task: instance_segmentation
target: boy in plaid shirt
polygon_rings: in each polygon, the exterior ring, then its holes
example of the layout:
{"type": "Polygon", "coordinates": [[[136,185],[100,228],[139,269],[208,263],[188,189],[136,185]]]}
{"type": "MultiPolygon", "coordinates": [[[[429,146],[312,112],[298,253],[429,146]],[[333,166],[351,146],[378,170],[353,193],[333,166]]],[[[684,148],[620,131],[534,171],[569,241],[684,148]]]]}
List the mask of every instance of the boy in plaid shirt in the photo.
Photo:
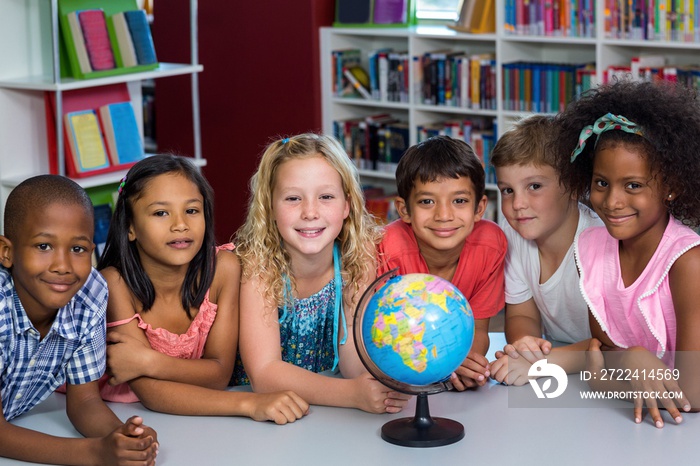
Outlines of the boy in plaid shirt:
{"type": "Polygon", "coordinates": [[[125,464],[131,461],[154,464],[158,446],[156,433],[135,416],[122,423],[100,398],[97,381],[105,370],[106,332],[105,316],[108,293],[105,281],[92,267],[94,216],[90,199],[81,187],[67,178],[54,175],[42,175],[25,180],[9,194],[4,215],[4,236],[0,236],[0,376],[0,396],[3,414],[0,418],[0,456],[35,462],[70,464],[125,464]],[[87,438],[70,439],[56,437],[15,426],[8,421],[28,411],[45,399],[66,381],[66,412],[74,427],[87,438]]]}

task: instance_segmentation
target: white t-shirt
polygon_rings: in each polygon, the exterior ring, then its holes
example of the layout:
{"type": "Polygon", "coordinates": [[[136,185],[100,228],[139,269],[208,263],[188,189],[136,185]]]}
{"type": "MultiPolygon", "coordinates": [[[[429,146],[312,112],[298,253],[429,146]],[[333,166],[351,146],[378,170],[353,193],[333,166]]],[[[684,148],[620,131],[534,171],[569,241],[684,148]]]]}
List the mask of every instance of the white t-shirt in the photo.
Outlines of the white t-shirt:
{"type": "MultiPolygon", "coordinates": [[[[525,240],[506,221],[502,220],[501,226],[508,240],[508,248],[505,267],[505,300],[507,304],[520,304],[532,298],[540,312],[546,338],[566,343],[574,343],[591,337],[588,318],[588,309],[579,289],[579,276],[575,265],[573,242],[555,273],[543,284],[539,284],[540,264],[538,249],[534,241],[525,240]]],[[[586,227],[604,225],[594,212],[584,205],[579,203],[579,219],[576,238],[586,227]]]]}

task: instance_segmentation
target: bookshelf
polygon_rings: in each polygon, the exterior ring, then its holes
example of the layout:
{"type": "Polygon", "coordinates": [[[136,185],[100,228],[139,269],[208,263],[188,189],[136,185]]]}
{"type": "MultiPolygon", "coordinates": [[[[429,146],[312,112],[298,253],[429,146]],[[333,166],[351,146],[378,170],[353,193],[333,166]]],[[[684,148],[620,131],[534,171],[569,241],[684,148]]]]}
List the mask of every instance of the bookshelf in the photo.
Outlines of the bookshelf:
{"type": "MultiPolygon", "coordinates": [[[[502,66],[521,61],[572,64],[595,63],[592,79],[594,84],[603,82],[606,71],[610,66],[623,65],[629,66],[633,57],[648,55],[664,55],[668,64],[685,65],[698,64],[699,41],[642,40],[614,38],[614,34],[606,33],[605,0],[589,0],[597,21],[585,32],[578,36],[530,35],[505,23],[517,0],[496,0],[496,32],[492,34],[472,34],[459,32],[443,26],[416,26],[400,29],[322,28],[320,34],[323,132],[334,135],[334,121],[365,117],[385,112],[408,123],[410,145],[418,141],[418,127],[447,120],[471,118],[493,119],[498,133],[505,132],[516,120],[532,111],[510,110],[504,103],[504,83],[507,79],[502,66]],[[465,53],[469,55],[489,53],[495,56],[495,107],[487,109],[479,109],[425,104],[420,97],[416,58],[426,53],[445,49],[465,53]],[[346,49],[358,49],[362,50],[361,67],[368,69],[368,57],[371,52],[384,48],[407,52],[408,59],[408,98],[402,102],[368,100],[357,97],[339,97],[334,92],[332,51],[346,49]]],[[[384,187],[389,190],[393,189],[393,174],[364,169],[359,171],[364,182],[384,187]]],[[[498,199],[498,190],[494,184],[487,184],[487,190],[492,199],[498,199]]]]}
{"type": "MultiPolygon", "coordinates": [[[[195,149],[193,155],[197,166],[205,166],[206,160],[202,157],[200,136],[198,74],[204,68],[199,64],[197,41],[197,0],[190,0],[190,33],[191,59],[189,63],[162,63],[154,70],[88,79],[61,78],[60,40],[58,0],[0,0],[0,60],[4,64],[0,68],[0,165],[0,211],[11,190],[24,179],[38,174],[49,173],[49,143],[47,134],[44,96],[46,92],[53,92],[56,98],[55,115],[61,115],[66,92],[82,89],[100,90],[102,86],[126,83],[139,127],[143,130],[142,111],[142,82],[174,76],[189,75],[192,83],[190,96],[192,103],[195,149]]],[[[128,170],[122,170],[75,180],[83,187],[91,188],[118,183],[128,170]]],[[[65,174],[65,146],[62,118],[55,118],[55,128],[59,173],[65,174]]]]}

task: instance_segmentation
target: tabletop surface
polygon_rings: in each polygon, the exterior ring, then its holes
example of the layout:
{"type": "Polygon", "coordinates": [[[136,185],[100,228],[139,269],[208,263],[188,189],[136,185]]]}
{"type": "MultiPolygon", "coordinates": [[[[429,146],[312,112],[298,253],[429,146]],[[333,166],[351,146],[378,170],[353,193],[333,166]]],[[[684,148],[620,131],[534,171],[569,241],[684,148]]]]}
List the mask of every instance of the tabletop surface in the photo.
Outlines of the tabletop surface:
{"type": "MultiPolygon", "coordinates": [[[[157,430],[161,446],[156,464],[165,466],[244,464],[333,465],[378,464],[448,464],[458,461],[462,464],[478,464],[488,461],[498,464],[514,463],[531,465],[550,464],[581,465],[602,462],[613,464],[688,463],[694,450],[694,439],[700,438],[700,414],[687,414],[682,424],[676,425],[665,412],[666,427],[656,429],[648,416],[640,426],[633,422],[631,404],[616,408],[602,401],[593,407],[582,407],[574,402],[542,404],[537,407],[513,407],[526,405],[520,400],[525,394],[541,402],[553,401],[536,399],[531,386],[509,387],[491,382],[484,387],[466,392],[445,392],[428,397],[431,415],[455,420],[464,425],[465,438],[451,445],[428,448],[403,447],[388,443],[380,437],[382,425],[390,420],[414,416],[415,398],[402,413],[393,415],[375,415],[352,409],[312,406],[309,415],[294,423],[283,426],[234,417],[175,416],[148,411],[140,404],[109,404],[122,420],[134,414],[142,415],[146,423],[157,430]]],[[[44,402],[25,415],[13,420],[14,424],[60,436],[79,437],[65,415],[65,396],[54,393],[44,402]]],[[[578,396],[578,392],[587,388],[577,375],[570,375],[565,395],[578,396]]],[[[491,353],[503,344],[503,334],[491,334],[491,353]]],[[[0,458],[0,464],[28,464],[0,458]]]]}

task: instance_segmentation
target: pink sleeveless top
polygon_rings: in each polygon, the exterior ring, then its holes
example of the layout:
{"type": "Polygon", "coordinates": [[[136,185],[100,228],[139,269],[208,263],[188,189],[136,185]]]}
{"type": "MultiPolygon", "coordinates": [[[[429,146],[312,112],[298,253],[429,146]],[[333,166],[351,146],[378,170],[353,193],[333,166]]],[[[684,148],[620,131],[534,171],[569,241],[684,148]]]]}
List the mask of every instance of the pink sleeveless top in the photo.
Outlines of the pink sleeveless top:
{"type": "MultiPolygon", "coordinates": [[[[153,349],[169,356],[185,359],[198,359],[202,357],[208,334],[214,322],[218,305],[209,301],[209,292],[208,290],[198,312],[192,321],[187,331],[182,334],[173,333],[163,328],[154,328],[143,320],[140,314],[136,313],[130,318],[106,324],[108,328],[124,325],[136,319],[139,328],[143,329],[150,344],[153,349]]],[[[105,374],[99,381],[101,397],[107,401],[127,403],[140,401],[129,387],[128,383],[111,386],[107,383],[109,376],[105,374]]],[[[217,247],[217,252],[222,249],[232,251],[235,247],[230,243],[217,247]]]]}
{"type": "Polygon", "coordinates": [[[656,251],[643,271],[633,284],[625,288],[621,275],[619,258],[618,241],[609,235],[605,227],[592,227],[582,232],[575,244],[575,255],[580,274],[580,289],[591,313],[614,344],[620,347],[641,346],[653,352],[669,367],[673,367],[676,344],[676,318],[668,276],[670,269],[677,259],[691,248],[700,245],[700,236],[675,218],[671,218],[656,251]]]}

